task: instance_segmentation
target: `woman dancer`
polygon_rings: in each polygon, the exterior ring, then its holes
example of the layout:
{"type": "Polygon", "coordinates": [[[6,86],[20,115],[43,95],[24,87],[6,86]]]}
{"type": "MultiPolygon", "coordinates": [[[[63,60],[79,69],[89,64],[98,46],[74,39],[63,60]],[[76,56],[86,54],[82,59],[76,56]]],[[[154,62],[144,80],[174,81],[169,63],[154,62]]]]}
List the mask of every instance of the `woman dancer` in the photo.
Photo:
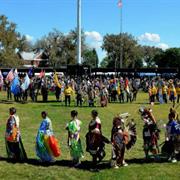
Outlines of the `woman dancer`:
{"type": "Polygon", "coordinates": [[[43,111],[41,114],[41,115],[43,119],[39,128],[38,133],[36,139],[36,152],[37,156],[41,159],[42,162],[53,162],[55,161],[54,157],[58,157],[60,154],[60,149],[58,146],[57,140],[55,138],[53,134],[52,124],[51,120],[47,117],[47,112],[43,111]]]}
{"type": "Polygon", "coordinates": [[[23,145],[21,138],[20,130],[19,127],[19,123],[20,121],[18,115],[16,115],[16,109],[13,107],[9,109],[9,111],[10,115],[7,121],[6,128],[5,137],[6,149],[9,160],[10,159],[17,161],[23,161],[27,160],[27,156],[25,151],[23,145]]]}
{"type": "Polygon", "coordinates": [[[89,124],[89,131],[86,135],[86,144],[87,146],[86,151],[90,153],[93,158],[93,164],[95,168],[97,164],[97,163],[101,161],[105,156],[106,155],[105,150],[105,143],[110,143],[110,142],[107,138],[102,135],[101,128],[101,121],[98,116],[98,112],[95,110],[94,109],[91,113],[92,119],[89,124]]]}
{"type": "Polygon", "coordinates": [[[80,131],[82,122],[79,119],[78,121],[77,115],[78,117],[78,112],[74,110],[72,111],[71,112],[71,116],[72,120],[67,124],[66,130],[68,130],[68,145],[70,148],[70,153],[73,161],[73,165],[76,167],[80,165],[81,161],[80,163],[80,158],[83,157],[83,152],[81,144],[80,135],[80,131]]]}

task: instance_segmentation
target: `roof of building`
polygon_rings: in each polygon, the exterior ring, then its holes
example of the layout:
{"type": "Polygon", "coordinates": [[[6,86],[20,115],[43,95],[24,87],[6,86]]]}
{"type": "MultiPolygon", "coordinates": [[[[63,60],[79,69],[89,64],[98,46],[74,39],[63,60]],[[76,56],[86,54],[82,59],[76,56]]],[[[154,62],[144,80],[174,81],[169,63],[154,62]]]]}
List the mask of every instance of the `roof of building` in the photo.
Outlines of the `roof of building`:
{"type": "Polygon", "coordinates": [[[41,50],[29,52],[25,52],[25,51],[19,53],[22,59],[26,61],[31,61],[35,60],[38,61],[45,60],[41,58],[42,53],[43,55],[44,50],[41,49],[41,50]]]}

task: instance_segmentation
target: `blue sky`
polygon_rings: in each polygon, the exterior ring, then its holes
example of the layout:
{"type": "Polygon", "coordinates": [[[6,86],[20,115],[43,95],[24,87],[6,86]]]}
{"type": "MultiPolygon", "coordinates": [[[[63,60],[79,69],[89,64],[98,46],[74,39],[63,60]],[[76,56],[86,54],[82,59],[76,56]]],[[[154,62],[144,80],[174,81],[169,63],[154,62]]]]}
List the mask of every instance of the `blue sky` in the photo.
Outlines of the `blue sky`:
{"type": "MultiPolygon", "coordinates": [[[[141,44],[153,45],[165,49],[169,47],[180,47],[180,0],[123,0],[123,32],[127,32],[133,34],[141,44]]],[[[28,40],[34,41],[56,28],[65,33],[76,27],[76,4],[77,0],[0,0],[0,14],[5,14],[9,19],[17,24],[17,30],[23,34],[27,35],[28,40]]],[[[103,36],[108,33],[119,33],[120,29],[120,10],[117,6],[118,0],[82,0],[82,25],[87,37],[87,41],[92,47],[96,47],[101,60],[105,56],[105,52],[102,52],[100,48],[103,36]]]]}

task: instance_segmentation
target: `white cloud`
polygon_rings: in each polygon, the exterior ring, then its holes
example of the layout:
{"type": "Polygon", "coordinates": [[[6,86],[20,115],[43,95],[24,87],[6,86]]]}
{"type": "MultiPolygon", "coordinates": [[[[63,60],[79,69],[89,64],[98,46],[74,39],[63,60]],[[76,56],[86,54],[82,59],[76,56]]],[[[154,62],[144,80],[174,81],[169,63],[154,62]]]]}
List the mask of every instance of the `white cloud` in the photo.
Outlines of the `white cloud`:
{"type": "Polygon", "coordinates": [[[34,37],[27,34],[28,35],[25,35],[27,43],[28,42],[32,42],[34,38],[34,37]]]}
{"type": "Polygon", "coordinates": [[[102,45],[103,36],[98,32],[96,31],[86,31],[85,34],[86,38],[86,42],[88,43],[91,48],[100,49],[102,45]]]}
{"type": "Polygon", "coordinates": [[[102,45],[102,42],[95,41],[90,43],[89,44],[91,48],[100,49],[102,45]]]}
{"type": "Polygon", "coordinates": [[[140,41],[149,42],[159,43],[160,41],[160,35],[159,34],[149,33],[148,34],[147,32],[143,34],[138,37],[138,38],[140,41]]]}
{"type": "Polygon", "coordinates": [[[86,31],[85,34],[86,37],[91,40],[98,41],[102,41],[103,37],[102,36],[99,32],[94,31],[88,32],[90,31],[86,31]]]}
{"type": "Polygon", "coordinates": [[[164,43],[159,43],[157,46],[163,50],[165,50],[169,48],[169,45],[164,43]]]}
{"type": "Polygon", "coordinates": [[[99,56],[99,58],[100,64],[102,60],[107,56],[107,52],[103,50],[98,50],[97,52],[99,56]]]}

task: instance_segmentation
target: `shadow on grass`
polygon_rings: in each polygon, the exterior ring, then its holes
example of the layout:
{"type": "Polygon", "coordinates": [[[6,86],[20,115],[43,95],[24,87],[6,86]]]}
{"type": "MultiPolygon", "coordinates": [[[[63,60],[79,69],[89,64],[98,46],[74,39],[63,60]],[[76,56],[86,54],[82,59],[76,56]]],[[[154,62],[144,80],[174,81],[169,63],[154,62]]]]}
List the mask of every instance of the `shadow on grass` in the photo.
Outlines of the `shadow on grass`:
{"type": "Polygon", "coordinates": [[[0,100],[0,104],[14,104],[14,101],[6,100],[0,100]]]}
{"type": "Polygon", "coordinates": [[[160,158],[155,158],[157,159],[153,158],[146,159],[140,158],[135,158],[127,160],[125,161],[129,164],[141,164],[156,163],[164,163],[168,162],[166,157],[162,157],[160,158]]]}
{"type": "MultiPolygon", "coordinates": [[[[62,160],[56,161],[52,163],[48,163],[40,162],[36,159],[30,159],[26,162],[29,164],[39,166],[55,166],[68,167],[72,168],[71,167],[73,168],[74,167],[72,163],[72,161],[68,160],[62,160]]],[[[92,167],[92,162],[90,161],[82,161],[80,165],[76,168],[78,169],[85,170],[89,171],[93,166],[92,167]]],[[[99,170],[108,169],[110,168],[110,163],[107,161],[103,161],[103,162],[97,165],[97,167],[99,170]]]]}
{"type": "MultiPolygon", "coordinates": [[[[58,101],[54,100],[50,100],[46,101],[39,100],[34,102],[29,100],[27,101],[21,101],[5,100],[0,100],[0,104],[26,104],[30,103],[37,104],[50,104],[50,106],[54,106],[55,107],[59,106],[64,107],[72,107],[87,108],[93,108],[88,106],[89,105],[83,104],[82,106],[78,106],[72,102],[70,106],[65,106],[65,103],[63,102],[58,101]]],[[[145,102],[146,103],[132,102],[127,102],[121,103],[117,101],[115,102],[109,102],[109,104],[116,104],[127,105],[131,104],[144,105],[149,105],[148,101],[147,103],[145,102]]],[[[94,106],[94,108],[98,107],[102,107],[100,105],[96,106],[98,105],[94,106]]],[[[156,103],[154,104],[158,104],[160,103],[156,103]]]]}
{"type": "MultiPolygon", "coordinates": [[[[165,163],[169,162],[167,156],[162,154],[160,154],[156,157],[152,156],[154,155],[149,156],[149,157],[148,159],[142,158],[135,158],[126,160],[127,163],[130,164],[141,164],[156,163],[165,163]]],[[[177,161],[180,161],[180,154],[177,154],[176,157],[177,161]]]]}
{"type": "MultiPolygon", "coordinates": [[[[18,161],[18,162],[7,158],[1,157],[0,156],[0,161],[3,161],[14,164],[20,163],[18,164],[27,164],[35,166],[40,166],[44,167],[55,166],[65,167],[72,168],[74,167],[72,163],[72,161],[68,160],[60,160],[50,163],[46,162],[42,162],[37,159],[29,159],[25,161],[18,161]]],[[[92,168],[94,168],[92,164],[92,161],[82,161],[80,165],[76,168],[79,169],[84,170],[91,171],[92,168]]],[[[99,163],[96,168],[99,170],[108,169],[112,168],[110,166],[110,165],[109,161],[102,161],[104,162],[99,163]]]]}
{"type": "Polygon", "coordinates": [[[32,103],[32,101],[21,101],[7,100],[0,100],[0,104],[25,104],[32,103]]]}
{"type": "MultiPolygon", "coordinates": [[[[68,160],[59,160],[52,163],[42,162],[37,159],[31,159],[31,158],[25,161],[21,162],[17,162],[13,160],[7,159],[9,158],[0,157],[0,161],[5,161],[9,163],[15,164],[18,163],[27,164],[35,166],[40,166],[44,167],[55,166],[65,167],[72,168],[74,167],[72,163],[72,161],[68,160]]],[[[93,171],[93,168],[100,170],[110,169],[111,168],[110,161],[103,161],[100,163],[95,167],[93,167],[92,161],[82,161],[82,163],[76,168],[78,169],[88,171],[93,171]]],[[[162,163],[166,163],[168,162],[166,157],[160,156],[159,157],[155,159],[156,158],[150,157],[149,159],[139,158],[135,158],[126,160],[126,161],[129,165],[134,164],[142,164],[157,163],[161,164],[162,163]]],[[[178,160],[180,160],[180,158],[178,155],[178,160]]]]}
{"type": "MultiPolygon", "coordinates": [[[[97,108],[103,108],[100,106],[91,106],[91,107],[86,105],[84,106],[78,106],[74,105],[68,106],[55,104],[51,104],[50,106],[55,107],[59,107],[72,108],[88,108],[86,109],[90,108],[88,109],[97,108]]],[[[105,106],[104,108],[106,108],[105,106]]]]}

